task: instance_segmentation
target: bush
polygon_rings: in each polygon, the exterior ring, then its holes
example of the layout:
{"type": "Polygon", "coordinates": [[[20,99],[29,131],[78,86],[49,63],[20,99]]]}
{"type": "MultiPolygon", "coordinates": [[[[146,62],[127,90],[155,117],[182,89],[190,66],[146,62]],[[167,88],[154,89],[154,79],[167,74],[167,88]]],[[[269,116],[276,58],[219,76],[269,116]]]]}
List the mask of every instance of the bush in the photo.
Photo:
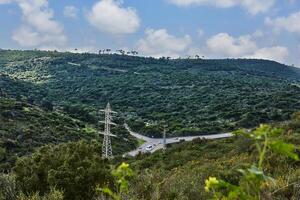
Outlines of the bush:
{"type": "Polygon", "coordinates": [[[71,143],[55,146],[47,146],[43,147],[38,151],[32,154],[32,156],[18,159],[16,165],[13,169],[16,175],[17,183],[25,194],[30,194],[38,192],[42,195],[49,193],[52,187],[55,187],[64,192],[64,199],[71,200],[92,199],[95,193],[96,186],[103,186],[110,181],[110,174],[108,170],[108,166],[101,158],[99,153],[100,152],[100,146],[96,143],[89,143],[81,141],[76,143],[71,143]]]}
{"type": "Polygon", "coordinates": [[[54,189],[56,188],[51,188],[50,192],[44,196],[40,196],[39,193],[34,193],[36,194],[30,195],[28,196],[23,193],[22,193],[18,196],[17,200],[63,200],[64,198],[63,193],[61,191],[54,189]]]}
{"type": "Polygon", "coordinates": [[[15,180],[15,177],[13,175],[5,174],[0,174],[0,199],[3,200],[15,200],[17,198],[18,192],[15,180]]]}

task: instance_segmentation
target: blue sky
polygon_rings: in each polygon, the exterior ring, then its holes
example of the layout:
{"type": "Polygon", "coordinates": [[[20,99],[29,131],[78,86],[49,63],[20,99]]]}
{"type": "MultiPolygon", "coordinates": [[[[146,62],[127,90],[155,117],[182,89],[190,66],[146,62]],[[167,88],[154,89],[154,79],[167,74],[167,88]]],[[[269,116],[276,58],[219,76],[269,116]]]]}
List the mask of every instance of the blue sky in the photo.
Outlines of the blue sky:
{"type": "Polygon", "coordinates": [[[109,48],[113,49],[136,50],[142,55],[159,57],[160,56],[183,57],[198,55],[208,58],[259,58],[270,59],[289,64],[300,66],[300,2],[296,0],[69,0],[65,1],[57,0],[0,0],[0,48],[9,49],[45,49],[65,51],[72,51],[76,48],[78,52],[96,52],[100,49],[109,48]]]}

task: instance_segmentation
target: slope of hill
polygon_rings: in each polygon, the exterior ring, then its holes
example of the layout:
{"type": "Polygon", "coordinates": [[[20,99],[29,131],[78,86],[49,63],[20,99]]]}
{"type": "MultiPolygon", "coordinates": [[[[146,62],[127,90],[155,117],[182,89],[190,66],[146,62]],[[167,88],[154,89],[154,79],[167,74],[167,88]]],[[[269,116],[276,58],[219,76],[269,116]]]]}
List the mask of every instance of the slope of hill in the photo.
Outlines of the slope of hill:
{"type": "Polygon", "coordinates": [[[160,59],[114,55],[78,54],[35,51],[0,51],[0,60],[0,87],[2,92],[9,96],[16,97],[39,104],[49,102],[61,108],[73,117],[93,123],[98,109],[104,107],[109,100],[114,108],[119,112],[118,121],[126,120],[132,129],[155,137],[160,135],[162,121],[166,121],[171,135],[186,135],[227,131],[242,127],[252,127],[264,122],[279,121],[288,119],[292,113],[300,109],[300,70],[271,61],[239,59],[213,60],[194,59],[190,60],[182,59],[171,60],[164,58],[160,59]]]}
{"type": "MultiPolygon", "coordinates": [[[[149,155],[141,155],[133,160],[129,161],[134,169],[137,175],[130,186],[130,191],[129,195],[131,199],[162,199],[160,200],[175,199],[193,200],[204,199],[212,199],[212,196],[205,189],[205,180],[209,177],[217,177],[233,184],[238,184],[239,177],[243,174],[237,170],[249,167],[260,156],[252,139],[245,137],[237,136],[232,138],[212,141],[198,139],[191,142],[186,142],[172,146],[164,152],[162,151],[149,155]]],[[[273,184],[261,188],[262,199],[276,199],[280,200],[299,199],[300,195],[299,191],[300,175],[300,162],[284,157],[273,152],[266,155],[265,167],[264,171],[275,179],[273,184]]],[[[277,124],[273,124],[273,126],[280,127],[284,130],[280,137],[284,141],[295,145],[297,150],[297,154],[300,155],[300,112],[291,121],[277,124]]],[[[228,199],[241,199],[233,196],[228,199]]],[[[284,151],[288,151],[286,146],[284,151]]]]}
{"type": "MultiPolygon", "coordinates": [[[[58,112],[45,111],[36,106],[9,98],[4,98],[0,96],[0,162],[1,160],[0,171],[9,169],[14,163],[17,158],[31,153],[39,147],[50,144],[55,144],[64,143],[81,140],[88,140],[86,141],[97,140],[101,145],[102,137],[98,135],[95,129],[90,125],[74,119],[58,112]]],[[[125,131],[119,126],[112,131],[120,137],[116,138],[113,138],[113,148],[115,155],[123,153],[136,147],[136,141],[125,131]]]]}

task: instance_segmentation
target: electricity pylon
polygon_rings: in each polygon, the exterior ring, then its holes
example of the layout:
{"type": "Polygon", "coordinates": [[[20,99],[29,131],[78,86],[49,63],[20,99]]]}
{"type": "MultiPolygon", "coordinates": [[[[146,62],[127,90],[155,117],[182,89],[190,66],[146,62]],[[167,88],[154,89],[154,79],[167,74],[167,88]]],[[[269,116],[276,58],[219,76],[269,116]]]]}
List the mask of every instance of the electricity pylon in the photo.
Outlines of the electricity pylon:
{"type": "Polygon", "coordinates": [[[113,158],[111,142],[110,136],[112,135],[110,132],[110,125],[116,125],[116,124],[112,122],[112,118],[111,113],[117,113],[113,111],[112,111],[109,103],[108,103],[105,110],[100,110],[100,112],[104,112],[105,114],[105,121],[99,121],[100,123],[104,123],[105,125],[104,131],[103,136],[104,134],[102,149],[102,158],[106,158],[109,159],[113,158]]]}

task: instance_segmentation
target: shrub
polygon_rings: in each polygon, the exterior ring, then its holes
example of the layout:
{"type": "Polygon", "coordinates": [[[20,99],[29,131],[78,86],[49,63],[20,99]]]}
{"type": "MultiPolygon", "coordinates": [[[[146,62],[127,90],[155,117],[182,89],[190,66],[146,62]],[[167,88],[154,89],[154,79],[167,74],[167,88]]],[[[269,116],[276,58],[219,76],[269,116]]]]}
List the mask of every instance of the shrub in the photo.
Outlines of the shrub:
{"type": "Polygon", "coordinates": [[[42,195],[49,193],[52,187],[55,187],[64,192],[64,199],[68,200],[91,199],[95,193],[95,189],[97,185],[102,186],[111,180],[107,164],[101,158],[99,153],[100,151],[100,146],[96,143],[90,143],[79,141],[81,142],[64,144],[56,146],[47,146],[43,147],[31,155],[31,156],[18,159],[16,165],[13,169],[16,175],[17,183],[25,194],[31,194],[37,192],[42,195]]]}

